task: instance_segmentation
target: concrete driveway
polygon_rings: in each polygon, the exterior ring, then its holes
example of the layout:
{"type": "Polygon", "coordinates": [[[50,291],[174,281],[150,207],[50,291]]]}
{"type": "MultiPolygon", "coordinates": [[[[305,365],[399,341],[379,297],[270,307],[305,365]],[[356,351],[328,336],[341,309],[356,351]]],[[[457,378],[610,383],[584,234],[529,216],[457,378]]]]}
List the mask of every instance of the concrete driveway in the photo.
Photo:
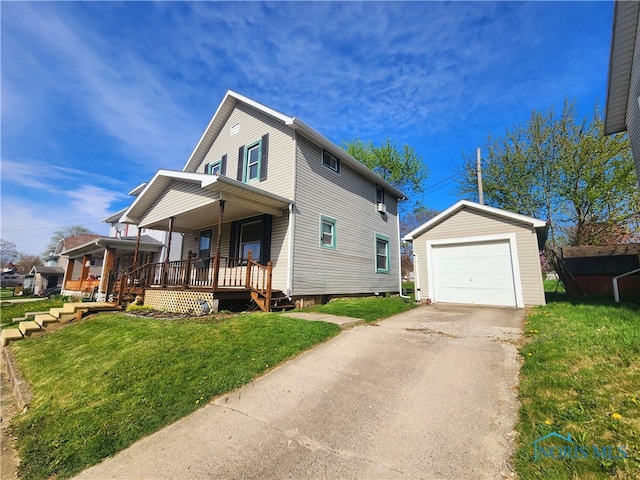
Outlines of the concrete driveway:
{"type": "Polygon", "coordinates": [[[514,448],[514,425],[517,415],[518,344],[524,310],[446,305],[424,306],[381,322],[379,326],[365,325],[343,331],[339,336],[272,371],[247,386],[219,398],[193,414],[140,441],[128,449],[77,476],[81,479],[206,479],[210,478],[345,479],[415,479],[510,478],[508,460],[514,448]]]}

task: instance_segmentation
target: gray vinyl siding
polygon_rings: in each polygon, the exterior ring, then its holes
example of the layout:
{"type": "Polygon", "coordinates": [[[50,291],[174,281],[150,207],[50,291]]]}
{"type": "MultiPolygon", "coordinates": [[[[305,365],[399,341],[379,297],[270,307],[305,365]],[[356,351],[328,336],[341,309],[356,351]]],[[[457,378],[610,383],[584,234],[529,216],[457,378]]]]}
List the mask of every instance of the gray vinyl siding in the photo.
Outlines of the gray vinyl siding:
{"type": "Polygon", "coordinates": [[[248,145],[260,140],[265,133],[269,135],[267,180],[251,182],[251,185],[269,192],[288,198],[293,198],[293,173],[292,166],[294,151],[294,141],[291,129],[278,120],[242,103],[238,103],[221,130],[204,159],[197,169],[197,173],[204,173],[204,166],[209,163],[219,161],[223,155],[227,155],[226,176],[235,179],[237,176],[239,147],[248,145]],[[239,132],[232,136],[230,135],[231,127],[237,124],[241,125],[239,132]]]}
{"type": "Polygon", "coordinates": [[[426,300],[429,292],[428,277],[427,251],[426,244],[428,240],[451,239],[457,241],[466,237],[500,234],[515,233],[518,253],[523,299],[524,305],[537,305],[546,303],[541,281],[541,270],[536,232],[534,228],[504,217],[499,217],[483,212],[464,208],[433,227],[413,241],[413,250],[417,257],[418,281],[422,300],[426,300]]]}
{"type": "Polygon", "coordinates": [[[288,212],[279,217],[273,217],[271,245],[271,261],[273,262],[272,279],[273,288],[280,290],[286,293],[288,287],[287,283],[288,277],[288,259],[289,237],[288,226],[289,214],[288,212]]]}
{"type": "Polygon", "coordinates": [[[397,229],[397,199],[386,191],[387,216],[376,212],[376,184],[361,176],[342,162],[339,174],[322,165],[322,149],[301,135],[297,135],[297,150],[295,210],[295,230],[293,288],[294,295],[350,294],[382,292],[397,292],[399,288],[399,237],[397,229]],[[376,273],[375,258],[375,233],[389,237],[390,274],[376,273]],[[322,215],[336,220],[336,249],[331,249],[320,247],[320,224],[322,215]]]}
{"type": "Polygon", "coordinates": [[[164,219],[176,214],[214,203],[218,198],[218,194],[201,189],[200,184],[184,182],[173,181],[167,188],[147,210],[141,217],[139,224],[151,224],[157,220],[164,219]]]}
{"type": "Polygon", "coordinates": [[[640,35],[636,34],[636,41],[633,58],[633,63],[627,109],[627,115],[626,122],[638,179],[638,185],[640,185],[640,107],[638,101],[640,94],[640,35]]]}

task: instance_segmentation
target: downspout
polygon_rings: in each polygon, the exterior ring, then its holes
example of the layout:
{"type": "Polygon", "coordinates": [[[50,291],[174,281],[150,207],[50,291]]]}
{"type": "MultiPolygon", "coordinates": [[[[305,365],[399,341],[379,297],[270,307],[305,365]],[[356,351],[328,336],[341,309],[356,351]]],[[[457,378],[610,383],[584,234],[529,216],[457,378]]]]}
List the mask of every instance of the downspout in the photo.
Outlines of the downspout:
{"type": "Polygon", "coordinates": [[[618,283],[618,279],[635,273],[640,272],[640,268],[633,270],[617,276],[612,279],[613,285],[614,299],[616,303],[620,303],[619,292],[618,283]]]}
{"type": "Polygon", "coordinates": [[[419,277],[418,266],[419,262],[418,257],[414,251],[413,255],[414,275],[414,292],[416,302],[420,302],[421,300],[421,292],[419,282],[419,277]]]}
{"type": "MultiPolygon", "coordinates": [[[[286,294],[290,301],[293,295],[294,255],[295,216],[294,204],[290,203],[289,206],[288,232],[289,236],[288,243],[288,253],[287,290],[286,294]]],[[[295,204],[296,200],[297,180],[297,132],[293,129],[293,192],[292,199],[295,204]]]]}
{"type": "MultiPolygon", "coordinates": [[[[402,265],[401,248],[401,244],[402,238],[399,236],[398,250],[399,266],[399,294],[400,298],[405,298],[409,299],[411,297],[403,295],[402,274],[402,265]]],[[[396,207],[397,234],[400,235],[400,231],[399,216],[398,207],[396,207]]]]}

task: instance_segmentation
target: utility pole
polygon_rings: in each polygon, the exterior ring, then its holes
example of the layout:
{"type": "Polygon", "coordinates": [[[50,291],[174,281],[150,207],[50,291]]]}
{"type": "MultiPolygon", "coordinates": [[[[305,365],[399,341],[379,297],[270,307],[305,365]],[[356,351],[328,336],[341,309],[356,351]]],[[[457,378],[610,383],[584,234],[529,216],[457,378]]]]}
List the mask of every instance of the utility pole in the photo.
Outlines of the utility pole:
{"type": "Polygon", "coordinates": [[[477,148],[477,175],[478,187],[479,199],[479,203],[483,205],[484,204],[483,195],[482,177],[481,168],[481,152],[480,148],[477,148]]]}

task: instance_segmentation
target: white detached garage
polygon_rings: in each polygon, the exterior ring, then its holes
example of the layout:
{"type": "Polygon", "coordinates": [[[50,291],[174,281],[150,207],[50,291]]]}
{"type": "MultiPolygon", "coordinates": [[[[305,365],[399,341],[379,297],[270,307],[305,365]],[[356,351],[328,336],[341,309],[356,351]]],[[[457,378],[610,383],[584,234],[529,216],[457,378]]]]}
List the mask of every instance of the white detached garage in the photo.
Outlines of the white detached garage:
{"type": "Polygon", "coordinates": [[[546,236],[546,222],[534,218],[463,200],[459,202],[405,236],[403,240],[413,243],[416,300],[438,302],[520,307],[546,304],[539,255],[546,236]]]}

